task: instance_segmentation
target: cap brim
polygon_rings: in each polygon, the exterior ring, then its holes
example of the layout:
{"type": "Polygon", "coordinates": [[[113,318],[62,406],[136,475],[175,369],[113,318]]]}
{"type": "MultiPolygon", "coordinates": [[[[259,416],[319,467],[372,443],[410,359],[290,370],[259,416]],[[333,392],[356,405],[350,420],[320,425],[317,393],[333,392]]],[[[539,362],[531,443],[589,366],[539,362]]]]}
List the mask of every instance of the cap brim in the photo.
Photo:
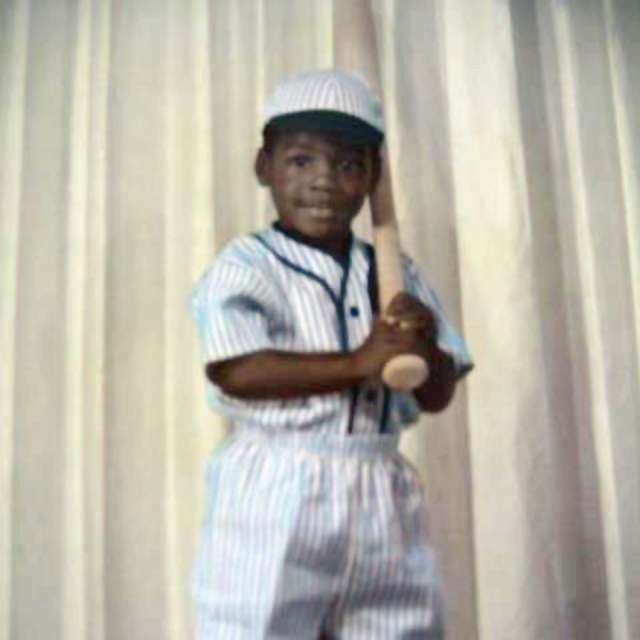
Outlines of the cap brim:
{"type": "Polygon", "coordinates": [[[307,110],[298,112],[288,113],[276,116],[267,122],[266,126],[273,126],[283,131],[298,131],[303,130],[318,131],[339,134],[345,141],[355,144],[364,144],[378,146],[382,143],[385,135],[381,131],[359,118],[338,111],[328,110],[307,110]]]}

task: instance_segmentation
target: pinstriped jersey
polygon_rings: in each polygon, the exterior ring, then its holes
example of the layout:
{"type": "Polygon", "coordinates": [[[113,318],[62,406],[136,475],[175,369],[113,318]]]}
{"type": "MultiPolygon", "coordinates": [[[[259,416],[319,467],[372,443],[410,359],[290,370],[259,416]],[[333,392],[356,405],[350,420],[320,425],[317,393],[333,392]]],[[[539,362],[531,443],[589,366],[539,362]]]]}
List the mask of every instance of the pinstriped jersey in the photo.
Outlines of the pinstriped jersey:
{"type": "MultiPolygon", "coordinates": [[[[267,230],[235,239],[221,253],[193,289],[190,306],[201,336],[205,362],[222,361],[266,349],[296,352],[347,352],[358,348],[369,335],[375,311],[375,294],[371,246],[352,235],[349,253],[342,261],[310,244],[276,224],[267,230]]],[[[378,380],[370,380],[347,391],[292,399],[248,400],[230,397],[215,385],[208,383],[208,396],[211,407],[237,424],[256,427],[269,431],[290,430],[336,433],[388,433],[396,431],[418,420],[419,408],[413,394],[391,391],[378,380]]],[[[473,367],[464,341],[447,320],[438,299],[424,280],[413,261],[405,257],[404,264],[406,290],[433,309],[437,321],[439,346],[453,356],[459,377],[473,367]]]]}

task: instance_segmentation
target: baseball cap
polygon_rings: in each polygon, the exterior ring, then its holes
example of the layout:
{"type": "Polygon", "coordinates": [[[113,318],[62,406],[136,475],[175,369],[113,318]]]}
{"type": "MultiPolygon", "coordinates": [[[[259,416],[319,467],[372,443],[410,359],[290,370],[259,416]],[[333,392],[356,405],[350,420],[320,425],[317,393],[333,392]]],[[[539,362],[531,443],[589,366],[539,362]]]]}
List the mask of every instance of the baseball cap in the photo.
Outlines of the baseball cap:
{"type": "Polygon", "coordinates": [[[354,74],[335,69],[324,69],[304,72],[288,77],[277,85],[273,94],[266,102],[264,110],[264,126],[275,125],[281,130],[310,130],[334,132],[356,143],[363,143],[379,146],[384,138],[384,120],[381,102],[364,79],[354,74]]]}

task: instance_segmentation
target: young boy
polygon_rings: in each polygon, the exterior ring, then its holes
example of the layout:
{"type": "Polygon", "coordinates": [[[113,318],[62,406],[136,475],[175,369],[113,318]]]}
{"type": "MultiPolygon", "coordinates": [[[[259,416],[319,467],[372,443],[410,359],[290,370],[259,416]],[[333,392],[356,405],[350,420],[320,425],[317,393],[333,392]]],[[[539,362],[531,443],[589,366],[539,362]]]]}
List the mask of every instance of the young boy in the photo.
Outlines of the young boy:
{"type": "Polygon", "coordinates": [[[397,449],[400,430],[415,421],[420,411],[442,411],[451,401],[457,380],[472,367],[463,341],[448,323],[438,302],[409,258],[404,261],[407,292],[396,296],[382,320],[376,301],[374,259],[372,248],[352,234],[350,225],[379,179],[384,128],[380,103],[361,79],[339,71],[316,71],[292,77],[280,85],[267,105],[263,142],[254,166],[259,183],[270,190],[279,220],[269,229],[234,240],[225,248],[195,288],[191,305],[203,339],[211,406],[231,419],[233,429],[224,446],[215,451],[208,469],[208,506],[193,580],[198,638],[257,640],[263,638],[315,640],[319,637],[376,640],[442,638],[437,579],[426,533],[426,508],[418,475],[397,449]],[[414,352],[429,361],[430,377],[415,393],[392,392],[381,383],[380,372],[391,356],[414,352]]]}

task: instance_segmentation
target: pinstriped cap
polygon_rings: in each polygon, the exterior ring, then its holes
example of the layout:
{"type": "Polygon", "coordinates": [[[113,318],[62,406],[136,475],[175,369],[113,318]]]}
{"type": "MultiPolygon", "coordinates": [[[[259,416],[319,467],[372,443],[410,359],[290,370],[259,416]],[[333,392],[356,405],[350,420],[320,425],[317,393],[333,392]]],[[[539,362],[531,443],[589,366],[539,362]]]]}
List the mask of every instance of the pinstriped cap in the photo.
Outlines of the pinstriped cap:
{"type": "Polygon", "coordinates": [[[285,129],[312,129],[333,131],[357,141],[380,144],[384,136],[384,120],[382,106],[380,101],[366,82],[358,76],[339,70],[330,69],[305,72],[292,76],[279,83],[265,106],[264,113],[265,126],[274,123],[285,129]]]}

